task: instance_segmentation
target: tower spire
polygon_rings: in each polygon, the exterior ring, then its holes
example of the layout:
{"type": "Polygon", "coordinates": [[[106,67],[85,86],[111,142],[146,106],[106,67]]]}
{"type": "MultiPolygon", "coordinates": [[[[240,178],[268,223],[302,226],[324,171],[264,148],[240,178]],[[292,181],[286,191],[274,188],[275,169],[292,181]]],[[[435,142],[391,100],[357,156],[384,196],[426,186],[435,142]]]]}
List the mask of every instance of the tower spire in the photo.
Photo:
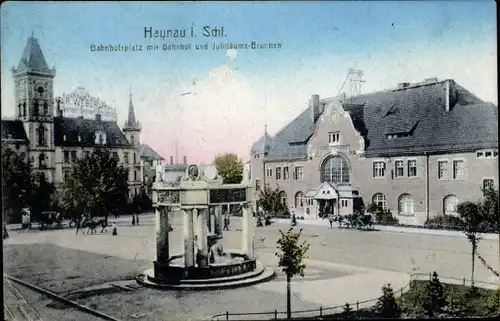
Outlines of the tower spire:
{"type": "Polygon", "coordinates": [[[126,127],[135,127],[136,125],[136,121],[134,108],[132,100],[132,95],[131,84],[130,86],[129,99],[129,103],[128,118],[126,123],[126,127]]]}

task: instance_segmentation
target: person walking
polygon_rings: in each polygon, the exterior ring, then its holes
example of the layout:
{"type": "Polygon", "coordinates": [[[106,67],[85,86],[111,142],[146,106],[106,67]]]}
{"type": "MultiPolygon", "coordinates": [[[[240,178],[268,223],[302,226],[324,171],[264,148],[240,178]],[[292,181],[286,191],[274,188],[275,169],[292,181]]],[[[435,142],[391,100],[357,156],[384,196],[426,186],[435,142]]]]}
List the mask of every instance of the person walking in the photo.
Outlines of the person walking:
{"type": "Polygon", "coordinates": [[[82,225],[82,220],[80,216],[78,216],[75,221],[76,230],[76,234],[74,235],[78,235],[79,230],[82,228],[81,223],[82,225]]]}
{"type": "Polygon", "coordinates": [[[113,222],[112,227],[112,235],[115,236],[118,234],[117,231],[117,227],[116,222],[113,222]]]}

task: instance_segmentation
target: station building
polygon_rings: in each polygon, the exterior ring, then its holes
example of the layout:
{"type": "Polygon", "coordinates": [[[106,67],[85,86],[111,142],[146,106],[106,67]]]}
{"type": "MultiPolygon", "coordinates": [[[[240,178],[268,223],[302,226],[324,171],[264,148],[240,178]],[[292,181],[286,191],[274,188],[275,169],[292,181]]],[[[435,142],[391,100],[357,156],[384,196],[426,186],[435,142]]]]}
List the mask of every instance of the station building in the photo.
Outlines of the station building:
{"type": "Polygon", "coordinates": [[[267,131],[251,146],[251,180],[256,193],[266,185],[274,189],[279,186],[281,193],[281,201],[293,212],[307,216],[318,217],[328,213],[345,215],[360,211],[371,203],[376,203],[385,209],[389,209],[402,224],[423,224],[427,219],[440,215],[456,215],[456,205],[462,201],[478,201],[482,196],[482,188],[488,186],[498,186],[498,106],[484,101],[451,79],[439,81],[433,78],[417,83],[400,83],[396,88],[347,98],[338,97],[321,99],[318,95],[312,95],[307,108],[274,136],[270,136],[267,131]]]}

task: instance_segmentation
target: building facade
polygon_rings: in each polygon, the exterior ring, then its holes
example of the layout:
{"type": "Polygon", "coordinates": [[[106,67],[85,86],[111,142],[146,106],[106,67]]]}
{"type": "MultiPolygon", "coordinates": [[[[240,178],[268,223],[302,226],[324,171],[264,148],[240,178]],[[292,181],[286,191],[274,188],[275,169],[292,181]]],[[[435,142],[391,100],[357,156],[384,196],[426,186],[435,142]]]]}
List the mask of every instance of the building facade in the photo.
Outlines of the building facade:
{"type": "Polygon", "coordinates": [[[81,86],[70,94],[54,97],[54,81],[56,74],[55,68],[49,69],[37,39],[32,36],[28,40],[17,68],[12,69],[15,85],[15,104],[16,108],[15,119],[2,120],[2,140],[3,146],[9,147],[25,156],[29,160],[35,173],[42,173],[49,182],[54,182],[57,188],[62,188],[78,158],[87,156],[96,147],[100,146],[108,148],[119,157],[121,164],[129,169],[129,197],[139,194],[142,183],[139,153],[141,125],[136,121],[131,94],[129,100],[128,118],[122,131],[114,119],[102,118],[101,110],[116,117],[105,103],[87,93],[81,86]],[[82,111],[86,109],[85,118],[83,111],[79,116],[67,117],[64,111],[76,108],[82,111]],[[97,110],[89,118],[88,109],[97,110]]]}
{"type": "Polygon", "coordinates": [[[406,224],[423,224],[427,219],[440,215],[456,215],[456,204],[462,201],[476,201],[482,198],[482,188],[486,186],[498,186],[498,106],[483,101],[452,80],[439,81],[433,78],[417,84],[401,83],[396,89],[377,92],[349,98],[335,98],[321,99],[316,95],[312,95],[307,109],[273,137],[266,133],[251,147],[252,183],[256,191],[268,185],[272,188],[280,187],[283,202],[293,211],[314,217],[330,214],[351,214],[373,202],[391,211],[400,222],[406,224]]]}

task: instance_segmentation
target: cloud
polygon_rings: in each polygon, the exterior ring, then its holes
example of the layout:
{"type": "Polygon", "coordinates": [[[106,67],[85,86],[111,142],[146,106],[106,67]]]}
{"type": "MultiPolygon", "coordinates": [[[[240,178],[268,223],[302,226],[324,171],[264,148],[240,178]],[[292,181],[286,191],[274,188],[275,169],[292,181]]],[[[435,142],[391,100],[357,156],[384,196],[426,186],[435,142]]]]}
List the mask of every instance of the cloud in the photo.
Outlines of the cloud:
{"type": "Polygon", "coordinates": [[[228,49],[226,52],[226,56],[230,58],[230,60],[235,60],[237,57],[238,53],[237,49],[228,49]]]}

